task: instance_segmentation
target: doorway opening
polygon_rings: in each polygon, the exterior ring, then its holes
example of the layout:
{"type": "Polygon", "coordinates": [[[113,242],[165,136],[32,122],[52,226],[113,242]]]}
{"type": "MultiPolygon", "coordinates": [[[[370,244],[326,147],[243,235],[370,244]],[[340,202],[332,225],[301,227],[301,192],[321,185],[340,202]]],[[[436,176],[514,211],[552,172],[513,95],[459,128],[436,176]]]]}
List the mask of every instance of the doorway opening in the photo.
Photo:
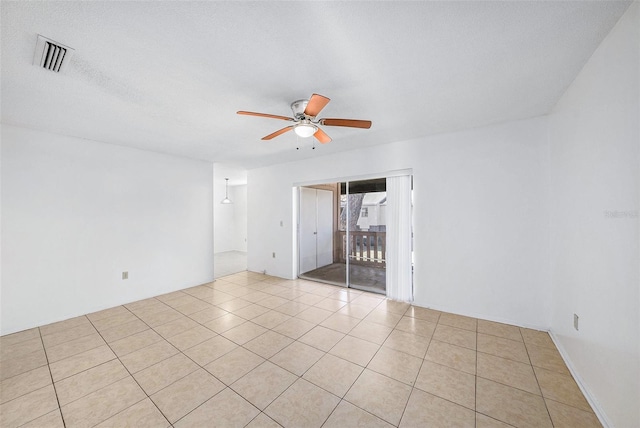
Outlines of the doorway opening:
{"type": "Polygon", "coordinates": [[[312,186],[300,187],[299,200],[299,277],[303,278],[382,294],[386,294],[386,253],[387,249],[386,228],[386,207],[387,199],[385,178],[335,183],[312,186]]]}

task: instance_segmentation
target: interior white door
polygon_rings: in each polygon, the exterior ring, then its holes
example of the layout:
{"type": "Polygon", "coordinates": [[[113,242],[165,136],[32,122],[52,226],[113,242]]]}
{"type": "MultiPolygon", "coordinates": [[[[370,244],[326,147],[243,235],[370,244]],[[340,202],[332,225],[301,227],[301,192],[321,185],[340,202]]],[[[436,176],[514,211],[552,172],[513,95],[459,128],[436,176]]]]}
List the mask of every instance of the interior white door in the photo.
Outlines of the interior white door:
{"type": "Polygon", "coordinates": [[[316,200],[316,189],[302,187],[300,193],[300,201],[299,250],[300,274],[310,271],[315,269],[317,265],[316,244],[317,205],[316,200]]]}
{"type": "Polygon", "coordinates": [[[316,196],[317,217],[316,240],[317,258],[316,269],[333,263],[333,192],[325,190],[318,189],[316,196]]]}

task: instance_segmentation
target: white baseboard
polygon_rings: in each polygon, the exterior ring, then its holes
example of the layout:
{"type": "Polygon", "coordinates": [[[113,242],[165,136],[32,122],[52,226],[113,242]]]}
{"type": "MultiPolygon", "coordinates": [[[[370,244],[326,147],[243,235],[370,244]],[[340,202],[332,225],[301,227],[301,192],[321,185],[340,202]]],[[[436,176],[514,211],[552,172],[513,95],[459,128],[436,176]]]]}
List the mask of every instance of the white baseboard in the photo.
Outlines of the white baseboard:
{"type": "Polygon", "coordinates": [[[614,428],[613,424],[609,419],[597,400],[593,395],[575,368],[566,351],[557,337],[550,329],[549,334],[569,370],[585,398],[602,424],[604,428],[614,428]]]}

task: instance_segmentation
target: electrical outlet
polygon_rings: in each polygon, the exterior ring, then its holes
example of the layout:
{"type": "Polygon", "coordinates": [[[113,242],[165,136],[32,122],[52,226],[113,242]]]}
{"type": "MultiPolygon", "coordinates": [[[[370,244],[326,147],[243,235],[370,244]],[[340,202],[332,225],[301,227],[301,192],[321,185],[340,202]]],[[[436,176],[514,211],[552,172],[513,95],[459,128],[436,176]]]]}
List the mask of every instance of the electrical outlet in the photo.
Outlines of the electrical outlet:
{"type": "Polygon", "coordinates": [[[122,280],[127,280],[128,278],[128,271],[124,271],[123,273],[122,271],[122,280]]]}
{"type": "Polygon", "coordinates": [[[576,314],[574,314],[573,318],[573,322],[575,330],[578,331],[579,329],[579,316],[576,314]]]}
{"type": "Polygon", "coordinates": [[[276,258],[276,254],[274,251],[272,254],[272,258],[276,258]]]}

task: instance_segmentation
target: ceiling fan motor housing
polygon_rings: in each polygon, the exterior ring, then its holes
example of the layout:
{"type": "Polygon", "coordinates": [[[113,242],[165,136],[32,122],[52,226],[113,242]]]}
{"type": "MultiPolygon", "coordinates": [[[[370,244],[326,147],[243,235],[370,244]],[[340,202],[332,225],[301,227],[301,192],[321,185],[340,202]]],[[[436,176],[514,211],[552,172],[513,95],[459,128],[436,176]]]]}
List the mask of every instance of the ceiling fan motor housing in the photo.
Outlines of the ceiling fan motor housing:
{"type": "Polygon", "coordinates": [[[291,107],[293,114],[293,116],[297,119],[302,119],[306,118],[304,112],[309,102],[309,100],[305,99],[300,99],[302,100],[298,100],[291,103],[291,107]]]}

